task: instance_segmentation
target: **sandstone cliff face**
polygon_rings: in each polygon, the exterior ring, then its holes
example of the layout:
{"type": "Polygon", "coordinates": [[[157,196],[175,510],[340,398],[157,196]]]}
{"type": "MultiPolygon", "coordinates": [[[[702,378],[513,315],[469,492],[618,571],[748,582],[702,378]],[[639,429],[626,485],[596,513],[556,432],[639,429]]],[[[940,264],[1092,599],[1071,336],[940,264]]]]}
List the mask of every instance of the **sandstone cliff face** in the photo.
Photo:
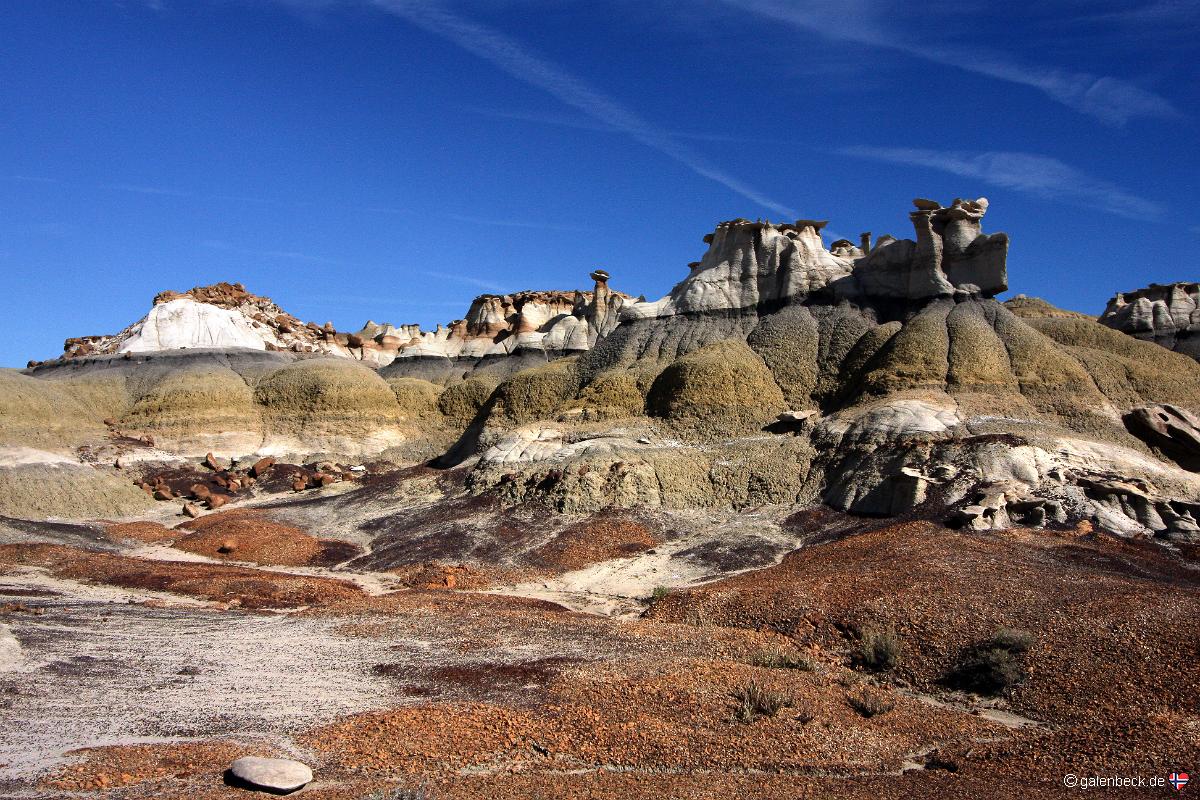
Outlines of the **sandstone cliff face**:
{"type": "Polygon", "coordinates": [[[680,315],[735,311],[801,300],[807,297],[828,297],[859,302],[884,301],[911,302],[961,294],[991,297],[1007,289],[1006,259],[1008,239],[1004,233],[984,235],[979,224],[988,206],[987,199],[971,200],[956,199],[948,209],[924,198],[914,201],[918,209],[910,214],[916,233],[916,241],[884,237],[871,248],[868,234],[862,235],[866,251],[844,240],[834,243],[833,251],[825,250],[820,234],[825,221],[805,220],[784,224],[739,219],[722,223],[704,239],[710,246],[700,261],[693,264],[691,273],[662,300],[627,304],[620,314],[623,321],[680,315]]]}
{"type": "Polygon", "coordinates": [[[1156,284],[1131,292],[1119,293],[1110,300],[1099,320],[1102,324],[1143,340],[1152,341],[1169,349],[1200,359],[1200,284],[1191,281],[1163,285],[1156,284]]]}

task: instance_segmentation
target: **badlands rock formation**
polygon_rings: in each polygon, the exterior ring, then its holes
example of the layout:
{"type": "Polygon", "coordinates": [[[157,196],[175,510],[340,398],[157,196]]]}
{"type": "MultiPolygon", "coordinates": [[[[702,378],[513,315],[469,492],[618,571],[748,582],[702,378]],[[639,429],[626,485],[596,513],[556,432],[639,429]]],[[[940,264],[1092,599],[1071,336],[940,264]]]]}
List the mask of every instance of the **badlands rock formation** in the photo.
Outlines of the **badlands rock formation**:
{"type": "MultiPolygon", "coordinates": [[[[294,455],[384,456],[402,462],[435,457],[437,466],[467,465],[471,490],[572,511],[624,506],[740,508],[764,504],[825,505],[859,514],[920,514],[972,527],[1099,520],[1112,530],[1195,540],[1200,499],[1193,424],[1200,407],[1200,366],[1197,361],[1032,298],[993,299],[1007,287],[1007,235],[980,229],[988,204],[983,198],[942,205],[919,198],[910,216],[914,239],[842,240],[825,249],[820,221],[720,223],[686,277],[660,301],[637,301],[609,289],[607,272],[595,271],[593,292],[532,292],[477,297],[465,319],[431,332],[370,323],[355,335],[300,321],[234,283],[159,295],[150,316],[115,336],[71,341],[67,357],[10,377],[8,441],[61,456],[85,447],[107,455],[123,447],[164,448],[176,457],[294,455]]],[[[1178,332],[1191,294],[1178,286],[1155,300],[1140,296],[1122,309],[1165,303],[1178,332]]]]}
{"type": "Polygon", "coordinates": [[[868,233],[862,238],[867,252],[844,241],[835,244],[833,252],[825,250],[819,233],[826,221],[806,220],[778,224],[740,219],[722,223],[704,239],[710,247],[701,260],[693,263],[691,274],[660,301],[629,304],[621,314],[627,320],[749,309],[811,296],[829,296],[837,299],[914,301],[965,293],[991,297],[1007,289],[1005,264],[1008,242],[1006,234],[983,235],[979,226],[989,202],[982,198],[974,201],[955,200],[948,209],[931,200],[916,200],[917,210],[909,214],[916,231],[916,241],[883,237],[871,248],[868,233]]]}
{"type": "Polygon", "coordinates": [[[1164,285],[1153,284],[1149,287],[1132,292],[1118,293],[1109,302],[1099,321],[1103,324],[1143,340],[1155,342],[1169,349],[1200,359],[1200,285],[1191,281],[1164,285]]]}
{"type": "Polygon", "coordinates": [[[232,284],[161,296],[148,317],[117,336],[74,341],[66,358],[0,374],[0,797],[249,798],[248,787],[319,797],[555,798],[1060,797],[1065,773],[1165,775],[1197,760],[1195,622],[1200,612],[1200,362],[1032,297],[997,300],[1006,283],[1006,235],[981,232],[986,201],[916,202],[913,239],[823,243],[818,221],[721,223],[702,257],[664,299],[644,303],[611,291],[601,270],[590,293],[534,292],[477,298],[466,319],[434,332],[370,323],[355,335],[301,322],[232,284]]]}
{"type": "MultiPolygon", "coordinates": [[[[434,373],[447,364],[465,364],[468,369],[476,362],[493,357],[520,354],[546,358],[586,350],[618,324],[618,313],[629,296],[608,289],[608,273],[598,269],[590,275],[596,284],[592,292],[528,291],[505,295],[482,295],[474,299],[465,318],[423,333],[417,325],[396,326],[369,321],[356,333],[338,332],[331,323],[302,322],[267,298],[249,293],[241,283],[196,287],[184,293],[165,291],[156,296],[147,316],[115,335],[78,337],[65,340],[63,359],[75,359],[92,355],[135,354],[188,350],[254,350],[326,355],[361,361],[377,369],[399,358],[434,361],[439,365],[425,370],[434,373]]],[[[447,370],[455,374],[461,370],[456,366],[447,370]]]]}
{"type": "Polygon", "coordinates": [[[1041,303],[1019,302],[1013,311],[990,297],[1006,286],[1005,234],[983,235],[978,226],[987,201],[956,201],[948,209],[920,199],[912,216],[917,241],[885,239],[867,252],[842,242],[837,256],[821,247],[818,222],[775,225],[734,220],[706,238],[710,250],[662,301],[626,305],[620,326],[576,360],[513,375],[496,388],[451,460],[485,449],[471,480],[477,489],[502,491],[515,501],[541,496],[562,507],[618,505],[821,503],[858,513],[882,515],[920,511],[973,525],[1004,526],[1011,521],[1103,517],[1108,528],[1195,539],[1200,481],[1162,451],[1161,437],[1124,422],[1131,410],[1160,402],[1194,410],[1200,396],[1200,374],[1193,361],[1041,303]],[[509,396],[538,397],[537,416],[582,427],[549,455],[545,437],[511,411],[509,396]],[[653,420],[660,438],[593,431],[601,420],[653,420]],[[541,443],[519,458],[507,435],[541,443]],[[787,439],[747,437],[774,430],[791,432],[787,439]],[[504,434],[516,422],[526,428],[504,434]]]}

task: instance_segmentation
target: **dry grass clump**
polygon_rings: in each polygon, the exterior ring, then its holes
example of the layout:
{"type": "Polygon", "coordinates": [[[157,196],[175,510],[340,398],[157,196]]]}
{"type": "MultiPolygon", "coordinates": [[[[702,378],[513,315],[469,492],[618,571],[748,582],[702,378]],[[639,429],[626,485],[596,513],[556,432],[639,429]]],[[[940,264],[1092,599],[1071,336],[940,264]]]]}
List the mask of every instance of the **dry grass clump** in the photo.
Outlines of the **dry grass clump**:
{"type": "Polygon", "coordinates": [[[863,685],[847,693],[847,702],[857,713],[866,718],[871,718],[883,715],[891,711],[895,705],[895,701],[886,690],[863,685]]]}
{"type": "Polygon", "coordinates": [[[766,688],[759,684],[752,682],[734,692],[732,696],[736,702],[733,716],[736,721],[749,724],[763,717],[775,717],[782,709],[793,706],[793,701],[788,695],[766,688]]]}
{"type": "Polygon", "coordinates": [[[789,669],[807,672],[812,672],[816,670],[817,666],[813,660],[802,654],[794,651],[782,648],[769,648],[758,651],[748,660],[751,665],[769,669],[789,669]]]}
{"type": "Polygon", "coordinates": [[[651,414],[676,421],[709,435],[728,435],[758,428],[774,418],[786,406],[783,394],[763,359],[741,340],[731,339],[712,344],[682,357],[664,369],[651,386],[646,406],[651,414]]]}
{"type": "Polygon", "coordinates": [[[992,637],[967,649],[960,662],[948,677],[948,682],[955,687],[988,695],[998,695],[1023,681],[1026,676],[1024,657],[1034,643],[1034,635],[1027,631],[1001,627],[992,637]]]}
{"type": "Polygon", "coordinates": [[[900,665],[903,649],[903,643],[893,629],[881,630],[866,626],[860,633],[859,638],[852,652],[852,661],[860,668],[875,672],[889,671],[900,665]]]}

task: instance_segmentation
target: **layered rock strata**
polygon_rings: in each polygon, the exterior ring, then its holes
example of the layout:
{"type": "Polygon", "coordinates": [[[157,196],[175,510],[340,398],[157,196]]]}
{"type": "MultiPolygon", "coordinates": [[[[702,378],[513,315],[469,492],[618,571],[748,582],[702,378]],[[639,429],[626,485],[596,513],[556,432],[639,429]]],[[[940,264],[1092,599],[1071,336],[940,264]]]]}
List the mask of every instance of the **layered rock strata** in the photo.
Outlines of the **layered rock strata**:
{"type": "Polygon", "coordinates": [[[1180,282],[1165,285],[1155,284],[1132,292],[1118,293],[1109,302],[1099,320],[1102,324],[1143,340],[1150,341],[1200,360],[1200,284],[1193,282],[1180,282]]]}
{"type": "MultiPolygon", "coordinates": [[[[631,298],[608,287],[608,273],[598,269],[590,275],[595,283],[593,292],[527,291],[504,295],[482,295],[475,298],[464,318],[425,332],[417,325],[396,325],[369,321],[357,332],[338,332],[332,323],[302,322],[267,298],[250,293],[240,284],[221,283],[192,289],[183,293],[168,291],[157,295],[147,316],[117,334],[71,338],[64,343],[64,360],[103,355],[136,355],[177,351],[218,350],[254,350],[330,356],[359,361],[378,369],[400,358],[454,363],[532,354],[541,359],[586,350],[617,325],[620,309],[631,298]]],[[[396,373],[421,372],[398,367],[396,373]]]]}
{"type": "Polygon", "coordinates": [[[963,294],[991,297],[1007,289],[1006,257],[1009,238],[1004,233],[982,234],[980,222],[988,207],[987,199],[956,200],[947,209],[930,200],[917,199],[911,217],[917,240],[899,240],[887,235],[871,246],[869,233],[861,238],[867,252],[845,240],[835,243],[831,251],[824,248],[820,233],[826,221],[807,220],[778,224],[738,219],[722,223],[704,239],[710,246],[700,261],[692,265],[690,274],[660,301],[627,304],[620,314],[623,321],[749,309],[816,296],[852,301],[920,301],[963,294]]]}
{"type": "Polygon", "coordinates": [[[1192,540],[1200,499],[1200,480],[1183,462],[1163,455],[1187,445],[1185,424],[1200,406],[1200,369],[1194,361],[1026,297],[1009,308],[992,297],[1006,286],[1007,235],[980,232],[986,201],[956,201],[948,207],[919,199],[911,216],[917,240],[842,241],[825,251],[818,220],[785,225],[739,220],[719,225],[704,256],[665,299],[626,305],[619,327],[578,358],[515,374],[499,383],[468,433],[478,444],[453,450],[457,457],[480,453],[471,486],[519,501],[542,497],[564,510],[614,505],[809,504],[817,502],[864,515],[922,514],[977,528],[1016,524],[1055,525],[1090,518],[1113,530],[1192,540]],[[1169,409],[1156,442],[1132,411],[1149,406],[1169,409]],[[538,398],[521,416],[512,414],[512,397],[538,398]],[[644,429],[644,436],[613,432],[644,429]]]}

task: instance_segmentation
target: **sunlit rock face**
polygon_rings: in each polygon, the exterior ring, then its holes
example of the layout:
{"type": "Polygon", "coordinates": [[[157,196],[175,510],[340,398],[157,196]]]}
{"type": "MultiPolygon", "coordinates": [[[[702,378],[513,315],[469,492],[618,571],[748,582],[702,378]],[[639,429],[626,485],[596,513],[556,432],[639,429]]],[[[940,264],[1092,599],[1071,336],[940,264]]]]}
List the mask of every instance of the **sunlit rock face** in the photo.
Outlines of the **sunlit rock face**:
{"type": "Polygon", "coordinates": [[[243,315],[238,312],[198,302],[189,298],[180,298],[155,306],[140,324],[135,332],[118,346],[117,353],[142,352],[190,348],[244,348],[265,350],[269,341],[276,343],[276,337],[264,329],[259,330],[243,315]]]}
{"type": "Polygon", "coordinates": [[[700,261],[691,265],[691,273],[662,300],[625,305],[621,317],[628,320],[746,309],[820,295],[856,301],[921,301],[960,294],[991,297],[1007,289],[1006,258],[1009,238],[1003,233],[983,234],[980,223],[988,207],[988,200],[955,200],[949,208],[931,200],[917,199],[910,215],[916,234],[915,241],[883,236],[872,248],[869,233],[863,233],[859,246],[841,239],[826,251],[820,233],[825,221],[799,220],[793,223],[750,222],[744,218],[722,223],[704,239],[710,246],[700,261]]]}
{"type": "Polygon", "coordinates": [[[360,361],[374,368],[384,367],[399,358],[480,359],[517,353],[558,355],[586,350],[617,325],[621,307],[632,298],[608,288],[608,274],[600,269],[592,273],[594,291],[526,291],[505,295],[481,295],[472,302],[465,317],[423,332],[418,325],[368,322],[357,332],[338,331],[331,323],[304,322],[280,308],[271,299],[247,292],[241,284],[220,283],[183,292],[166,291],[158,294],[148,315],[117,334],[71,338],[65,342],[63,358],[187,350],[265,350],[332,356],[360,361]]]}
{"type": "Polygon", "coordinates": [[[1155,342],[1169,349],[1200,359],[1200,284],[1193,282],[1179,282],[1165,285],[1156,284],[1134,291],[1115,294],[1098,320],[1103,324],[1143,340],[1155,342]]]}
{"type": "Polygon", "coordinates": [[[338,333],[331,324],[304,323],[275,304],[271,299],[248,292],[241,283],[221,283],[196,288],[184,292],[164,291],[157,295],[148,314],[117,334],[67,339],[64,346],[64,359],[95,355],[150,353],[177,350],[220,349],[249,349],[321,354],[371,361],[354,335],[338,333]]]}
{"type": "Polygon", "coordinates": [[[519,353],[552,356],[586,351],[618,325],[621,310],[632,300],[629,296],[608,288],[608,272],[597,270],[590,273],[594,283],[593,291],[526,291],[505,295],[481,295],[473,301],[465,318],[427,332],[417,332],[397,353],[397,359],[427,358],[482,359],[519,353]]]}

